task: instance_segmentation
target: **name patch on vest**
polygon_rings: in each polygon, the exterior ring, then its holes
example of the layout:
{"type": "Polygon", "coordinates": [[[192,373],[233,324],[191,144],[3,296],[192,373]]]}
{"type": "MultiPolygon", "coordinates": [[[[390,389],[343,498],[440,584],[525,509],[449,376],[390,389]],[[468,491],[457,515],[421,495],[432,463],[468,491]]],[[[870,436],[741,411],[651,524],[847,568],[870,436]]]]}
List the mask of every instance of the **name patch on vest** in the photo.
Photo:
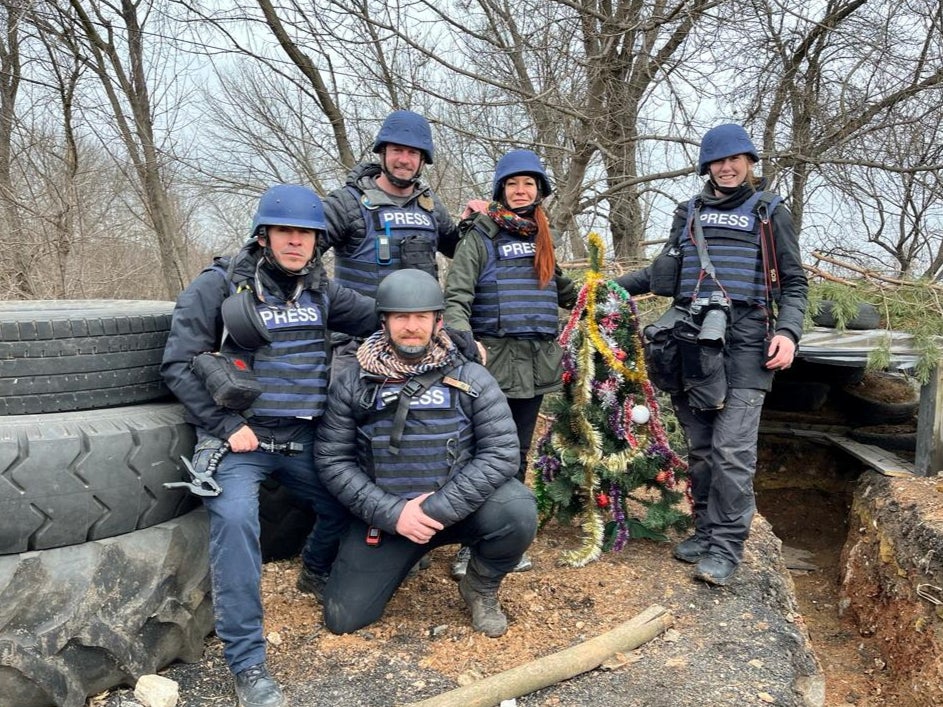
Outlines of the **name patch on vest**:
{"type": "Polygon", "coordinates": [[[262,308],[259,312],[265,327],[270,330],[303,326],[308,326],[320,324],[322,320],[320,310],[314,306],[304,306],[288,309],[280,309],[262,308]]]}
{"type": "MultiPolygon", "coordinates": [[[[410,399],[410,409],[434,410],[439,409],[449,409],[451,405],[451,391],[444,386],[436,385],[431,387],[418,396],[410,399]]],[[[392,404],[397,405],[401,388],[397,387],[384,389],[377,397],[377,410],[382,410],[392,404]]]]}
{"type": "Polygon", "coordinates": [[[499,244],[497,250],[499,258],[503,260],[510,259],[534,257],[536,250],[536,245],[532,242],[514,242],[499,244]]]}
{"type": "Polygon", "coordinates": [[[734,212],[712,211],[702,211],[700,215],[700,220],[703,227],[723,227],[735,230],[752,231],[754,224],[754,215],[734,212]]]}
{"type": "Polygon", "coordinates": [[[398,211],[386,211],[380,216],[381,225],[390,224],[391,228],[410,227],[419,227],[431,229],[435,226],[432,219],[428,214],[420,212],[396,210],[398,211]]]}

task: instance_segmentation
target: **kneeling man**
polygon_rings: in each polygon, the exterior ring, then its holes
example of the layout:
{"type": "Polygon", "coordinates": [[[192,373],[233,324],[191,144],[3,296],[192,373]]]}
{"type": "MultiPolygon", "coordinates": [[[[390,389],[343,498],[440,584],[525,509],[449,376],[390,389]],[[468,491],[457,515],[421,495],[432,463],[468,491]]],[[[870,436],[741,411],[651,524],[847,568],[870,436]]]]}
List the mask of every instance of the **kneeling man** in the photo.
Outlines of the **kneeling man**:
{"type": "Polygon", "coordinates": [[[505,396],[486,368],[464,359],[442,328],[443,294],[436,279],[423,271],[409,269],[392,272],[378,286],[376,304],[383,327],[364,342],[357,351],[358,365],[345,370],[332,382],[326,412],[319,427],[316,445],[316,466],[324,484],[355,516],[340,548],[324,593],[324,621],[333,633],[349,633],[376,621],[409,571],[430,549],[447,544],[463,544],[473,548],[470,563],[457,588],[472,614],[472,628],[493,638],[505,634],[508,623],[496,596],[503,577],[515,567],[537,532],[536,504],[532,492],[514,477],[520,460],[516,429],[505,396]]]}

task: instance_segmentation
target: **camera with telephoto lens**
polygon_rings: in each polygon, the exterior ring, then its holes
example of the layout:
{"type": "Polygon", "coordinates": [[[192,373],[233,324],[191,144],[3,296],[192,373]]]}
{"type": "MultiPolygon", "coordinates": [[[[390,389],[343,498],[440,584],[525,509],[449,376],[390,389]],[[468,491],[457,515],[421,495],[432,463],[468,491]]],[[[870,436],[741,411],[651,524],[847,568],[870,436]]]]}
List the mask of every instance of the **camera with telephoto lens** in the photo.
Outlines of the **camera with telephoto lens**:
{"type": "Polygon", "coordinates": [[[722,292],[714,292],[708,297],[700,297],[691,302],[690,311],[696,321],[700,320],[700,331],[697,338],[698,343],[705,346],[720,347],[724,345],[730,309],[730,302],[722,292]]]}

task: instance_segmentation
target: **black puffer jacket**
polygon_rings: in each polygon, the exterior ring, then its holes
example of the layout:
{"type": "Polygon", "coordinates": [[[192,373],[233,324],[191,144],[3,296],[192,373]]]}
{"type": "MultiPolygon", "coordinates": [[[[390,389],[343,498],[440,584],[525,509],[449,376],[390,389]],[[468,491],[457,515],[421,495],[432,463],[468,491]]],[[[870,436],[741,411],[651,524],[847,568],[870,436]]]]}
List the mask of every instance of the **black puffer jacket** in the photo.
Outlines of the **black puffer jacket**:
{"type": "MultiPolygon", "coordinates": [[[[340,255],[351,255],[357,250],[365,235],[366,229],[359,199],[364,192],[377,189],[374,179],[382,173],[378,163],[363,163],[354,168],[347,176],[346,186],[333,191],[323,200],[327,225],[327,237],[319,240],[318,250],[322,253],[333,247],[340,255]],[[347,187],[353,187],[357,194],[352,193],[347,187]]],[[[452,257],[460,237],[458,228],[438,196],[427,186],[420,184],[407,200],[412,201],[425,194],[433,200],[433,212],[438,228],[437,248],[448,258],[452,257]]]]}
{"type": "MultiPolygon", "coordinates": [[[[226,439],[247,421],[240,413],[216,405],[206,388],[189,367],[196,354],[219,350],[223,325],[220,311],[223,301],[230,293],[230,285],[224,273],[229,263],[226,258],[216,260],[218,267],[205,269],[178,297],[161,365],[161,373],[167,385],[184,407],[187,421],[222,439],[226,439]]],[[[378,323],[374,300],[331,282],[318,262],[307,276],[305,284],[307,289],[325,294],[327,323],[330,329],[344,332],[354,336],[365,336],[376,330],[378,323]]],[[[254,276],[261,249],[253,240],[235,256],[233,279],[238,282],[254,276]]],[[[265,288],[279,288],[285,276],[277,275],[275,270],[263,264],[259,272],[265,288]]]]}
{"type": "MultiPolygon", "coordinates": [[[[479,364],[468,362],[450,375],[471,385],[479,394],[474,398],[461,392],[474,429],[474,449],[456,449],[460,459],[464,452],[473,455],[445,484],[422,503],[423,511],[448,527],[465,518],[479,508],[496,489],[515,476],[519,462],[519,446],[515,425],[505,397],[491,375],[479,364]]],[[[326,411],[319,426],[315,448],[316,466],[323,482],[334,495],[359,518],[383,531],[393,533],[406,499],[381,489],[357,462],[358,421],[361,417],[359,402],[367,383],[361,376],[360,365],[347,368],[332,382],[326,411]]]]}
{"type": "MultiPolygon", "coordinates": [[[[808,283],[802,264],[798,239],[791,216],[786,206],[780,203],[772,213],[771,218],[780,282],[780,292],[775,304],[775,319],[771,323],[766,320],[774,314],[761,307],[736,304],[732,308],[725,349],[725,366],[729,386],[770,390],[774,373],[765,368],[768,331],[789,336],[797,345],[802,335],[804,315],[807,305],[808,283]]],[[[619,277],[616,282],[633,295],[644,294],[651,290],[651,266],[619,277]]],[[[663,252],[676,246],[686,227],[688,202],[680,202],[675,212],[670,235],[663,252]]],[[[743,190],[729,197],[717,199],[709,186],[705,186],[704,197],[712,200],[715,209],[735,208],[751,196],[752,190],[743,190]]],[[[764,178],[757,186],[757,190],[763,190],[767,184],[764,178]]]]}

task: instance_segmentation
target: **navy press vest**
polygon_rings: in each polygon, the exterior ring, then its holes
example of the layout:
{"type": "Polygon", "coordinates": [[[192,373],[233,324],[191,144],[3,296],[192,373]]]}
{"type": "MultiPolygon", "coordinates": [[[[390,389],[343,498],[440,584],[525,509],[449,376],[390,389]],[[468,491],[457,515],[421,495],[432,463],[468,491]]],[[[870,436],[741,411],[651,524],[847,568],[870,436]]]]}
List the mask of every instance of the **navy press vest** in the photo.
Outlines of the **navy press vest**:
{"type": "Polygon", "coordinates": [[[546,287],[541,288],[534,265],[535,242],[515,237],[501,229],[493,239],[487,235],[480,235],[487,253],[487,259],[479,277],[471,310],[470,325],[475,336],[534,338],[555,338],[558,332],[558,297],[556,283],[552,278],[546,287]]]}
{"type": "Polygon", "coordinates": [[[347,186],[349,190],[358,197],[365,226],[364,237],[354,252],[348,255],[336,255],[334,278],[337,283],[355,290],[367,296],[374,297],[380,281],[388,274],[401,268],[400,246],[404,238],[412,236],[428,242],[433,258],[437,245],[438,226],[434,213],[419,206],[417,197],[401,207],[393,204],[372,205],[366,197],[353,187],[347,186]]]}
{"type": "Polygon", "coordinates": [[[406,381],[377,384],[374,398],[366,419],[358,428],[360,462],[381,488],[404,498],[412,498],[439,488],[446,482],[457,460],[469,457],[474,448],[473,427],[461,404],[461,392],[440,382],[432,385],[420,395],[412,399],[397,454],[391,454],[389,447],[400,391],[406,381]]]}
{"type": "MultiPolygon", "coordinates": [[[[316,418],[322,416],[326,403],[328,373],[326,326],[327,296],[304,289],[295,307],[288,307],[283,303],[269,306],[260,302],[255,306],[273,341],[254,351],[253,372],[263,391],[248,411],[255,416],[316,418]]],[[[265,296],[271,301],[272,295],[265,296]]]]}
{"type": "MultiPolygon", "coordinates": [[[[716,280],[705,274],[697,296],[706,297],[723,287],[731,301],[739,303],[769,305],[764,273],[760,241],[760,219],[756,211],[763,192],[757,192],[742,204],[732,209],[717,209],[701,204],[699,215],[708,254],[716,272],[716,280]]],[[[687,224],[678,244],[682,255],[679,288],[679,300],[693,299],[701,272],[701,263],[693,239],[693,220],[699,199],[694,197],[688,204],[687,224]]],[[[771,214],[782,199],[775,195],[766,206],[766,213],[771,214]]]]}

